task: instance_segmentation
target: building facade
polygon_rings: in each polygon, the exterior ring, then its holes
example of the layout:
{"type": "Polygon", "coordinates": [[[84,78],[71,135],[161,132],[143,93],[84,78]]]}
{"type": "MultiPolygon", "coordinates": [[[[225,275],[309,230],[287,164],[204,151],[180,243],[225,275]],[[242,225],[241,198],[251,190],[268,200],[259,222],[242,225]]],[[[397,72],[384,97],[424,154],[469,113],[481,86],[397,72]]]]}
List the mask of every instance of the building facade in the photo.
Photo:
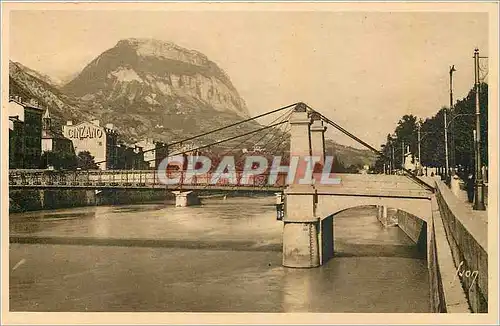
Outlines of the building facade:
{"type": "Polygon", "coordinates": [[[101,126],[99,120],[95,120],[88,122],[84,122],[74,125],[73,125],[72,121],[68,121],[63,127],[63,135],[72,141],[75,152],[77,154],[84,151],[88,151],[92,155],[99,168],[104,170],[113,168],[117,161],[117,152],[116,148],[118,135],[112,124],[107,124],[105,127],[101,126]]]}
{"type": "Polygon", "coordinates": [[[61,131],[53,126],[52,121],[49,110],[47,109],[44,114],[42,120],[42,152],[49,152],[69,154],[75,154],[72,141],[64,136],[61,131]]]}
{"type": "Polygon", "coordinates": [[[149,138],[138,142],[134,145],[142,148],[143,156],[143,160],[146,164],[145,163],[145,167],[149,169],[154,169],[160,164],[163,159],[167,157],[168,153],[167,144],[162,142],[156,142],[149,138]]]}
{"type": "Polygon", "coordinates": [[[39,107],[36,101],[32,100],[28,103],[23,101],[21,97],[10,97],[8,109],[9,117],[9,140],[13,142],[8,145],[13,148],[8,152],[14,156],[9,161],[11,169],[34,169],[39,168],[40,164],[41,153],[42,119],[43,109],[39,107]]]}
{"type": "Polygon", "coordinates": [[[125,143],[120,141],[119,144],[115,147],[116,153],[117,158],[113,168],[116,169],[130,170],[132,169],[139,170],[148,169],[148,164],[144,160],[144,155],[142,147],[125,143]]]}
{"type": "Polygon", "coordinates": [[[24,165],[24,122],[19,119],[19,116],[9,116],[9,169],[22,168],[24,165]]]}
{"type": "Polygon", "coordinates": [[[67,138],[71,140],[76,154],[87,150],[94,158],[95,163],[97,164],[99,169],[105,170],[114,169],[147,169],[148,165],[144,161],[144,156],[143,147],[136,144],[128,144],[120,140],[118,132],[115,130],[114,125],[109,123],[101,127],[99,120],[95,120],[88,122],[83,122],[75,125],[69,120],[63,128],[63,135],[67,138]]]}

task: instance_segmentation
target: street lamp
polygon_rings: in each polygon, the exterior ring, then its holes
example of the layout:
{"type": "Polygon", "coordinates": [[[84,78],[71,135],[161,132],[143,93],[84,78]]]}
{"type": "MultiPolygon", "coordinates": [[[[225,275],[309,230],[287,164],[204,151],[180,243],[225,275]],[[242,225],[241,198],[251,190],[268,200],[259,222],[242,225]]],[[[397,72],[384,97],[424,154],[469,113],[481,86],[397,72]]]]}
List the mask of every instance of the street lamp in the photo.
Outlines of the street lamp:
{"type": "Polygon", "coordinates": [[[467,113],[463,114],[458,114],[453,116],[452,121],[451,119],[448,123],[448,126],[450,126],[456,118],[464,116],[475,116],[475,113],[467,113]]]}
{"type": "Polygon", "coordinates": [[[389,174],[392,174],[393,169],[394,155],[393,144],[393,140],[391,135],[389,135],[387,139],[389,147],[389,154],[388,152],[389,158],[389,164],[388,169],[389,174]]]}
{"type": "Polygon", "coordinates": [[[449,164],[448,147],[448,142],[447,131],[448,127],[447,118],[447,110],[448,109],[444,108],[444,132],[445,152],[445,180],[447,180],[449,168],[449,164]]]}
{"type": "MultiPolygon", "coordinates": [[[[453,98],[453,74],[456,70],[453,64],[450,68],[449,72],[450,78],[449,82],[450,88],[450,113],[452,117],[451,122],[455,119],[454,111],[453,98]]],[[[451,144],[451,166],[453,171],[455,171],[455,158],[454,137],[454,124],[452,124],[451,127],[450,142],[451,144]]]]}
{"type": "Polygon", "coordinates": [[[424,138],[428,135],[432,133],[430,132],[421,132],[422,124],[420,120],[417,125],[417,135],[418,153],[418,161],[419,169],[422,169],[421,158],[421,143],[424,138]]]}
{"type": "Polygon", "coordinates": [[[418,125],[418,141],[418,168],[420,172],[421,166],[421,123],[419,120],[418,125]]]}
{"type": "Polygon", "coordinates": [[[405,153],[404,144],[404,140],[402,140],[402,155],[401,168],[404,169],[405,165],[404,167],[405,153]]]}
{"type": "Polygon", "coordinates": [[[476,173],[475,184],[474,201],[473,210],[485,210],[486,208],[484,202],[484,184],[482,176],[481,161],[481,146],[480,119],[480,103],[479,94],[480,90],[479,71],[479,50],[476,48],[474,52],[475,74],[475,95],[476,117],[475,157],[475,163],[476,173]]]}

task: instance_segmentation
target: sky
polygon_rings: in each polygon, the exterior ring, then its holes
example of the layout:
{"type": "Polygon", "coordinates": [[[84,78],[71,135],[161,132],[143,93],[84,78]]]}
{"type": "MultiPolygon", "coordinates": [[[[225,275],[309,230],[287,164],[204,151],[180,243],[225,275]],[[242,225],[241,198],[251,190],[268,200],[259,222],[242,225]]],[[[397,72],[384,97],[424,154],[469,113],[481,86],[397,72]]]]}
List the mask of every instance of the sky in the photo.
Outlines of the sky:
{"type": "MultiPolygon", "coordinates": [[[[147,37],[173,42],[183,47],[204,53],[230,76],[232,82],[247,104],[252,116],[298,101],[306,103],[377,149],[405,113],[424,118],[434,115],[441,107],[449,105],[449,66],[455,64],[454,83],[454,99],[464,98],[474,83],[472,54],[477,46],[483,56],[488,54],[488,16],[484,13],[410,12],[252,11],[54,11],[23,11],[11,11],[10,22],[10,59],[55,78],[65,78],[78,72],[99,54],[115,45],[121,39],[133,37],[147,37]]],[[[329,127],[327,137],[346,145],[363,148],[329,127]]]]}

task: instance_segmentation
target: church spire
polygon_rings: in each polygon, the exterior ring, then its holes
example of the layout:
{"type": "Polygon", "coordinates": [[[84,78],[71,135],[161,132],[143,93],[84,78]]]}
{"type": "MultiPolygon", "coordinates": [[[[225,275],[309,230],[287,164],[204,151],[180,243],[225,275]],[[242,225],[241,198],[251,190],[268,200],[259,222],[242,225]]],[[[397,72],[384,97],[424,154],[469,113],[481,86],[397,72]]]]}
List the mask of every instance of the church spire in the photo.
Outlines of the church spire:
{"type": "Polygon", "coordinates": [[[46,130],[50,130],[51,126],[51,119],[50,114],[48,109],[47,108],[44,114],[42,119],[43,129],[46,130]]]}

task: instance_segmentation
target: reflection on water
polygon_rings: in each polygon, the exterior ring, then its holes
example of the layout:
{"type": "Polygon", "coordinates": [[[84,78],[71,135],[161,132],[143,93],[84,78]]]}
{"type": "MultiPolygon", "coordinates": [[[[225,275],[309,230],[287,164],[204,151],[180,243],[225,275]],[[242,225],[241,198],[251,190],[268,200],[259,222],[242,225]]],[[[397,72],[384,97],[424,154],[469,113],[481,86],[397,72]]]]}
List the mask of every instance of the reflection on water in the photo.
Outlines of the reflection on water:
{"type": "Polygon", "coordinates": [[[288,269],[281,266],[281,244],[282,222],[276,221],[273,203],[274,197],[266,198],[229,198],[225,200],[205,200],[202,207],[175,208],[170,204],[156,204],[89,207],[74,209],[14,214],[10,217],[11,237],[36,237],[52,244],[28,244],[12,243],[10,247],[10,306],[12,310],[41,311],[111,311],[286,312],[428,312],[428,285],[426,264],[409,238],[398,228],[384,229],[374,216],[375,210],[368,208],[347,210],[334,217],[335,257],[324,266],[313,269],[288,269]],[[23,258],[24,264],[16,266],[23,258]]]}
{"type": "MultiPolygon", "coordinates": [[[[177,208],[170,204],[160,205],[156,204],[146,205],[129,205],[117,207],[105,206],[78,208],[78,213],[92,218],[78,219],[48,223],[45,218],[47,214],[54,215],[54,213],[42,213],[35,219],[36,213],[22,214],[12,214],[10,221],[11,236],[22,231],[38,236],[104,237],[115,238],[190,240],[196,241],[227,240],[249,240],[259,242],[263,244],[280,243],[281,224],[276,220],[272,206],[262,204],[269,204],[270,198],[264,198],[252,199],[253,204],[249,205],[246,199],[235,198],[224,200],[206,200],[204,205],[191,207],[177,208]]],[[[57,212],[60,217],[66,216],[64,212],[57,212]]]]}

